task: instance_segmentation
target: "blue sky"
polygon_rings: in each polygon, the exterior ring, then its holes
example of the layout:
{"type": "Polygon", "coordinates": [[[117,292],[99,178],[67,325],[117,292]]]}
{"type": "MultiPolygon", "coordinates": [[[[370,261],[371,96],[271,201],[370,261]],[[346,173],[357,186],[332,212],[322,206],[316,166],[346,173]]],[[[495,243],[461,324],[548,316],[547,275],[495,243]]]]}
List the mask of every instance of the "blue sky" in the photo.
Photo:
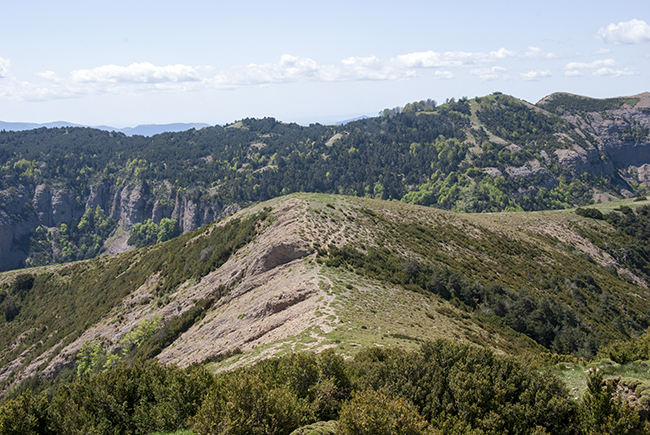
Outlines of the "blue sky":
{"type": "Polygon", "coordinates": [[[19,2],[2,1],[4,19],[0,31],[0,121],[47,122],[60,120],[89,125],[133,126],[150,123],[195,122],[222,124],[246,117],[272,116],[284,121],[328,123],[362,115],[374,115],[382,109],[417,100],[473,97],[500,91],[533,102],[557,90],[595,97],[630,95],[650,90],[650,7],[646,1],[556,1],[534,2],[494,1],[376,1],[372,2],[312,1],[253,1],[241,2],[203,1],[38,1],[26,0],[19,2]]]}

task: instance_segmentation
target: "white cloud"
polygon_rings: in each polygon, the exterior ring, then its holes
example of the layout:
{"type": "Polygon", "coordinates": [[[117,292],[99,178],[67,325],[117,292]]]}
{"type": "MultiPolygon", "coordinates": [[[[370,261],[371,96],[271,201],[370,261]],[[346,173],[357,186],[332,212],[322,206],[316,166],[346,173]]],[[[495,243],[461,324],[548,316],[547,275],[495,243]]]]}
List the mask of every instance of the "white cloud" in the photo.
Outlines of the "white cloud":
{"type": "Polygon", "coordinates": [[[339,65],[326,65],[322,67],[320,78],[324,81],[345,81],[368,80],[381,80],[400,79],[410,77],[415,75],[415,71],[410,71],[403,68],[397,68],[389,61],[383,60],[375,56],[368,57],[352,57],[342,60],[339,65]]]}
{"type": "MultiPolygon", "coordinates": [[[[548,53],[537,47],[528,47],[527,51],[517,52],[501,48],[492,51],[478,52],[453,51],[445,52],[424,51],[408,53],[388,58],[373,56],[353,56],[336,62],[321,64],[310,58],[284,54],[276,62],[235,66],[215,74],[213,67],[208,65],[190,66],[182,64],[159,66],[147,62],[133,63],[127,66],[107,65],[73,71],[62,77],[51,71],[36,72],[42,80],[38,85],[12,78],[4,81],[0,94],[23,100],[41,100],[59,98],[67,98],[85,95],[131,95],[162,91],[179,92],[206,89],[231,89],[244,86],[266,86],[274,84],[305,82],[348,82],[370,80],[405,80],[415,77],[426,77],[436,79],[454,79],[457,68],[467,68],[483,80],[511,78],[505,75],[506,69],[493,65],[505,59],[517,59],[523,61],[550,59],[557,57],[552,53],[548,53]]],[[[546,71],[532,71],[521,76],[530,81],[545,77],[546,71]]],[[[0,78],[8,73],[9,61],[0,58],[0,78]]]]}
{"type": "Polygon", "coordinates": [[[645,21],[634,19],[626,22],[613,23],[604,28],[600,28],[597,32],[597,36],[602,40],[609,43],[622,44],[638,44],[650,41],[650,27],[645,21]]]}
{"type": "Polygon", "coordinates": [[[610,53],[611,50],[607,48],[602,48],[593,53],[597,55],[606,54],[610,53]]]}
{"type": "Polygon", "coordinates": [[[513,57],[517,57],[517,53],[512,51],[510,51],[502,47],[499,50],[490,52],[489,54],[489,58],[494,59],[501,59],[513,57]]]}
{"type": "Polygon", "coordinates": [[[535,81],[552,76],[551,72],[547,70],[535,70],[527,73],[523,73],[519,75],[525,80],[530,81],[535,81]]]}
{"type": "Polygon", "coordinates": [[[3,78],[7,76],[9,70],[9,66],[10,62],[8,59],[4,59],[0,57],[0,78],[3,78]]]}
{"type": "Polygon", "coordinates": [[[623,70],[614,70],[610,68],[601,68],[594,72],[593,73],[594,76],[603,77],[603,76],[607,77],[611,77],[630,76],[639,74],[637,70],[633,69],[627,68],[623,70]]]}
{"type": "MultiPolygon", "coordinates": [[[[400,80],[415,77],[422,74],[419,70],[442,69],[433,73],[434,78],[454,78],[454,73],[448,70],[452,68],[479,67],[506,58],[531,59],[545,59],[556,58],[554,54],[545,52],[535,47],[529,47],[527,51],[519,53],[502,48],[488,52],[465,52],[461,51],[443,52],[426,51],[409,53],[390,58],[379,58],[375,56],[363,57],[350,57],[333,64],[318,64],[315,60],[284,54],[278,63],[252,64],[233,68],[220,73],[211,81],[215,86],[230,88],[235,86],[262,85],[303,81],[327,81],[400,80]]],[[[495,79],[494,75],[506,71],[497,66],[487,72],[478,74],[484,80],[495,79]]]]}
{"type": "Polygon", "coordinates": [[[430,50],[425,52],[416,52],[398,56],[392,61],[397,67],[406,68],[431,68],[447,66],[455,66],[455,62],[448,58],[445,58],[439,53],[430,50]]]}
{"type": "Polygon", "coordinates": [[[237,67],[222,73],[214,77],[214,84],[219,87],[227,87],[247,85],[262,85],[276,83],[284,83],[304,81],[343,81],[396,79],[408,76],[411,72],[405,71],[396,71],[389,63],[374,56],[366,57],[352,57],[342,60],[339,64],[319,65],[315,60],[284,54],[280,59],[280,63],[268,64],[251,64],[241,67],[237,67]]]}
{"type": "Polygon", "coordinates": [[[580,77],[584,75],[583,73],[577,70],[568,70],[570,71],[566,71],[564,75],[568,77],[580,77]]]}
{"type": "Polygon", "coordinates": [[[126,67],[114,65],[106,65],[92,69],[78,70],[71,72],[72,81],[79,83],[107,83],[111,84],[120,83],[132,83],[149,84],[191,82],[200,80],[199,76],[193,68],[189,66],[177,64],[160,67],[159,67],[146,62],[142,63],[133,63],[126,67]]]}
{"type": "Polygon", "coordinates": [[[396,68],[427,68],[450,67],[459,67],[477,65],[509,57],[513,57],[517,54],[501,48],[500,50],[487,53],[459,52],[461,51],[440,53],[429,50],[425,52],[416,52],[398,56],[390,61],[396,68]]]}
{"type": "Polygon", "coordinates": [[[63,81],[62,80],[55,72],[51,71],[43,71],[45,72],[40,72],[34,73],[38,76],[48,81],[55,83],[60,83],[63,81]]]}
{"type": "Polygon", "coordinates": [[[495,66],[490,68],[486,67],[471,70],[470,74],[479,76],[482,81],[489,81],[496,80],[503,77],[503,73],[507,71],[505,68],[499,66],[495,66]]]}
{"type": "Polygon", "coordinates": [[[454,78],[454,74],[449,71],[436,71],[434,74],[435,77],[445,79],[450,79],[454,78]]]}
{"type": "Polygon", "coordinates": [[[525,58],[536,59],[554,59],[559,57],[553,53],[548,53],[537,47],[530,46],[526,52],[522,53],[519,57],[525,58]]]}
{"type": "Polygon", "coordinates": [[[20,100],[35,102],[76,97],[87,94],[84,90],[59,83],[52,83],[48,86],[41,86],[28,82],[19,80],[12,76],[7,83],[0,87],[0,95],[4,97],[20,100]]]}
{"type": "Polygon", "coordinates": [[[449,67],[463,67],[476,66],[485,64],[508,58],[529,59],[552,59],[558,57],[554,54],[545,52],[539,48],[535,47],[528,47],[527,52],[519,53],[502,48],[487,53],[481,52],[448,52],[440,53],[429,50],[425,52],[416,52],[398,56],[392,61],[398,66],[406,68],[426,68],[449,67]]]}
{"type": "Polygon", "coordinates": [[[615,66],[616,62],[612,59],[605,59],[603,60],[597,60],[589,63],[575,62],[568,63],[564,69],[571,70],[589,68],[598,68],[615,66]]]}

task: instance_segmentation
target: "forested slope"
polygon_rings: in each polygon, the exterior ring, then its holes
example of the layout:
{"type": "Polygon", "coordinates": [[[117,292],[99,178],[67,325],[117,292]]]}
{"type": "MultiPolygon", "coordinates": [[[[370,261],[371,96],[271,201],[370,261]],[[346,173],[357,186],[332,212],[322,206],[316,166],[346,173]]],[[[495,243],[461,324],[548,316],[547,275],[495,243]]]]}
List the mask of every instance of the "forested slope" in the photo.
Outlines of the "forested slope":
{"type": "Polygon", "coordinates": [[[594,200],[645,194],[647,185],[646,170],[650,161],[647,132],[650,125],[648,94],[622,99],[596,100],[564,94],[549,96],[536,106],[499,93],[481,98],[453,100],[439,106],[429,100],[382,112],[380,116],[335,126],[285,124],[271,118],[242,120],[233,124],[146,137],[82,128],[62,128],[0,133],[0,269],[90,258],[105,252],[120,252],[127,247],[128,234],[136,223],[149,225],[137,229],[149,235],[133,239],[156,239],[162,219],[173,219],[164,232],[188,232],[249,204],[293,192],[321,192],[402,201],[456,211],[545,210],[587,204],[594,200]]]}

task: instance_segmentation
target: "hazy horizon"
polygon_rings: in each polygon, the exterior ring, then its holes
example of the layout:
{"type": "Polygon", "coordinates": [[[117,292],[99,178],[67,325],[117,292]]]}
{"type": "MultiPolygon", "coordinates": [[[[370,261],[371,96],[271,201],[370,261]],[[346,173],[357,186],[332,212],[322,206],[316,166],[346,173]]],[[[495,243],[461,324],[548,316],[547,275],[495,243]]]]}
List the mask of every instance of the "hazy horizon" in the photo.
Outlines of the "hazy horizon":
{"type": "Polygon", "coordinates": [[[631,95],[648,90],[650,63],[650,29],[647,2],[634,1],[621,4],[599,1],[527,3],[502,1],[491,3],[472,1],[442,4],[421,1],[360,3],[339,2],[252,2],[245,8],[231,2],[188,1],[182,5],[149,1],[127,2],[123,0],[100,4],[72,0],[59,2],[9,3],[3,8],[7,19],[0,31],[0,121],[42,123],[58,120],[85,125],[135,126],[146,124],[192,123],[225,124],[241,118],[270,116],[283,121],[303,124],[337,122],[423,99],[471,98],[500,91],[534,103],[552,92],[567,92],[598,98],[631,95]]]}

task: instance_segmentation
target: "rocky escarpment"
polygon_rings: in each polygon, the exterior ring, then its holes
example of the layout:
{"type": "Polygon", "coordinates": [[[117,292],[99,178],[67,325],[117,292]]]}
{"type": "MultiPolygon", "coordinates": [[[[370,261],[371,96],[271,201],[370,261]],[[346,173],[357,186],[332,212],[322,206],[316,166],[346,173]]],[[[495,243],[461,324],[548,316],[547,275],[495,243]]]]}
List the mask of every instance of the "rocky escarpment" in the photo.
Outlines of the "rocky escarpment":
{"type": "Polygon", "coordinates": [[[606,100],[596,100],[583,97],[564,94],[552,94],[537,104],[543,107],[552,106],[554,99],[569,97],[577,101],[576,105],[580,108],[580,101],[584,101],[582,110],[565,110],[556,108],[557,113],[576,127],[576,131],[584,140],[586,146],[573,145],[573,149],[556,150],[556,153],[560,164],[571,168],[578,173],[609,176],[614,174],[619,175],[630,184],[638,184],[650,188],[650,179],[648,175],[650,168],[650,91],[632,96],[606,100]],[[608,100],[613,102],[607,105],[608,100]]]}
{"type": "MultiPolygon", "coordinates": [[[[128,232],[134,224],[150,219],[157,224],[164,218],[177,219],[181,233],[192,231],[240,209],[237,205],[223,206],[217,202],[209,199],[209,195],[195,195],[190,199],[191,192],[175,189],[169,182],[155,183],[125,181],[119,186],[111,186],[106,183],[91,184],[80,192],[67,187],[40,184],[35,186],[21,185],[0,192],[0,271],[23,266],[29,254],[29,237],[40,225],[50,231],[62,224],[70,224],[74,219],[79,220],[87,210],[94,210],[99,206],[108,217],[114,219],[122,230],[128,232]]],[[[124,243],[121,248],[111,249],[112,254],[123,251],[127,247],[124,243]]]]}
{"type": "Polygon", "coordinates": [[[0,191],[0,204],[2,207],[0,210],[0,270],[16,266],[27,257],[21,248],[21,243],[39,224],[38,216],[31,212],[32,208],[29,195],[21,189],[12,188],[5,191],[0,191]]]}

